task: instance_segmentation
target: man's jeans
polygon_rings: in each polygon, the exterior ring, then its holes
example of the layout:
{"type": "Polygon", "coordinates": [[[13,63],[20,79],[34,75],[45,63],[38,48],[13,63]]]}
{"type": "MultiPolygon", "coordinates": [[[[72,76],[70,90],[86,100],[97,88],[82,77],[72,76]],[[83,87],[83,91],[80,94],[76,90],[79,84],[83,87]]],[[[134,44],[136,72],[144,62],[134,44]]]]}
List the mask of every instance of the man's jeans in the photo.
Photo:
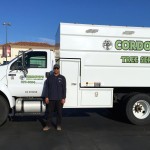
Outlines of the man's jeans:
{"type": "Polygon", "coordinates": [[[55,110],[57,114],[56,113],[57,117],[57,126],[61,126],[62,118],[62,113],[63,103],[62,105],[61,100],[50,100],[47,108],[48,110],[48,116],[46,125],[49,126],[51,126],[53,114],[55,110]]]}

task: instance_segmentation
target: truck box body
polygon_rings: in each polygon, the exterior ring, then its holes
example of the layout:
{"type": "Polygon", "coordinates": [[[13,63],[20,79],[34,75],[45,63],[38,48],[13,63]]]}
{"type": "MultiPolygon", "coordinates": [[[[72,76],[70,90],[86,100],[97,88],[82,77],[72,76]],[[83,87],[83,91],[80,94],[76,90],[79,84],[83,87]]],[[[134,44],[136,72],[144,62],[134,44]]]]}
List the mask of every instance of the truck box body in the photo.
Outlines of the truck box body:
{"type": "Polygon", "coordinates": [[[150,81],[149,79],[150,75],[150,40],[149,42],[150,36],[150,29],[141,27],[127,27],[91,25],[73,24],[61,23],[57,34],[56,41],[59,48],[59,52],[57,52],[57,56],[61,58],[81,58],[81,87],[89,86],[90,87],[94,87],[94,83],[99,83],[101,87],[150,87],[150,81]]]}

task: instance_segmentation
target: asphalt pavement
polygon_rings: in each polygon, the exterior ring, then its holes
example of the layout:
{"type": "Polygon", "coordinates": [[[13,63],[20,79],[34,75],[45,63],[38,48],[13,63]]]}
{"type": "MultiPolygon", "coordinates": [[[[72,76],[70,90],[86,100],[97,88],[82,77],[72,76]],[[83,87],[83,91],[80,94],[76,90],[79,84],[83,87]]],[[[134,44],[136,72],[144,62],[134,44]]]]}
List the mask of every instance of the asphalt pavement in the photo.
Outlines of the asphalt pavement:
{"type": "MultiPolygon", "coordinates": [[[[44,121],[43,117],[19,117],[13,118],[13,120],[8,122],[0,128],[0,150],[11,150],[9,149],[18,150],[134,150],[150,150],[150,125],[138,126],[130,124],[126,119],[119,116],[114,115],[107,109],[64,109],[63,114],[64,114],[63,121],[63,131],[56,131],[55,126],[47,132],[43,132],[42,129],[44,125],[44,121]]],[[[53,121],[55,122],[55,117],[53,121]]]]}

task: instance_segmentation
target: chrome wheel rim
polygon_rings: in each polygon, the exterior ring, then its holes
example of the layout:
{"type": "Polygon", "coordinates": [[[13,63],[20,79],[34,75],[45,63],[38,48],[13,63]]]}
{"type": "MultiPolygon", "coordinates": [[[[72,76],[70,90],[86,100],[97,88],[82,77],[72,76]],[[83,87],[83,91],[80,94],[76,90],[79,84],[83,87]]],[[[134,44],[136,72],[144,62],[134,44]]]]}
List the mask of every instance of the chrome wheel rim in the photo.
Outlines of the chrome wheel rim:
{"type": "Polygon", "coordinates": [[[140,100],[136,102],[133,106],[133,113],[136,118],[140,119],[144,119],[148,117],[150,113],[150,106],[148,102],[144,100],[140,100]]]}

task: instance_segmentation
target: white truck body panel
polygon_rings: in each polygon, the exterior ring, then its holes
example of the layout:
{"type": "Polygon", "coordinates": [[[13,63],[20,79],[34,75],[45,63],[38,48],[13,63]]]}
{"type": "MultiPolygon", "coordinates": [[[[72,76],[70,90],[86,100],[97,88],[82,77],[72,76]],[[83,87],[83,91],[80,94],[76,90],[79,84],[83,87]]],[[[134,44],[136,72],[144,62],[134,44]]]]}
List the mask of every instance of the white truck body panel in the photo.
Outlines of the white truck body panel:
{"type": "Polygon", "coordinates": [[[61,61],[60,65],[61,73],[62,74],[65,76],[67,84],[67,98],[66,102],[64,106],[67,107],[71,107],[73,108],[78,107],[79,101],[78,103],[79,95],[79,81],[80,83],[79,78],[80,80],[79,74],[80,70],[79,69],[79,63],[76,59],[76,61],[71,60],[65,61],[66,60],[62,61],[61,61]],[[68,69],[69,67],[69,71],[68,69]]]}
{"type": "Polygon", "coordinates": [[[81,63],[81,73],[82,71],[81,80],[81,86],[85,86],[87,82],[89,87],[95,83],[93,82],[99,82],[101,85],[101,87],[150,87],[150,82],[149,78],[150,74],[150,42],[149,43],[150,35],[150,28],[136,27],[109,26],[89,25],[74,24],[60,23],[60,30],[58,30],[57,39],[57,44],[59,47],[59,51],[57,51],[57,56],[61,58],[81,58],[82,62],[81,63]],[[127,46],[125,42],[124,46],[126,50],[121,49],[121,43],[116,43],[119,41],[128,41],[127,46]],[[140,43],[136,50],[137,44],[137,40],[144,43],[145,50],[140,48],[140,43]],[[108,51],[104,45],[104,41],[110,41],[111,43],[108,51]],[[135,62],[127,62],[127,57],[124,61],[122,57],[126,57],[126,56],[130,58],[130,60],[132,56],[135,62]],[[128,45],[128,43],[132,41],[132,43],[128,45]],[[127,49],[129,45],[130,48],[131,49],[127,49]],[[116,46],[118,49],[117,51],[116,46]],[[142,61],[145,60],[145,62],[142,61]]]}
{"type": "MultiPolygon", "coordinates": [[[[76,107],[112,107],[113,103],[113,90],[116,86],[117,88],[128,87],[150,87],[150,82],[149,78],[150,74],[150,28],[136,27],[109,26],[91,25],[60,23],[60,26],[56,35],[56,57],[60,59],[60,64],[62,64],[62,73],[69,78],[71,77],[73,73],[76,74],[74,65],[69,64],[69,59],[73,61],[78,60],[80,68],[77,82],[76,82],[79,88],[77,90],[76,95],[78,95],[78,99],[76,103],[74,101],[76,107]],[[71,69],[70,74],[63,70],[67,66],[69,72],[71,69]]],[[[67,92],[70,94],[69,99],[72,97],[70,93],[73,88],[71,85],[67,85],[67,92]]],[[[66,102],[66,106],[70,106],[69,103],[66,102]]],[[[69,82],[68,84],[73,84],[69,82]]]]}
{"type": "Polygon", "coordinates": [[[7,85],[7,74],[6,76],[7,68],[9,66],[5,65],[0,65],[0,83],[5,83],[3,84],[7,85]]]}
{"type": "Polygon", "coordinates": [[[13,97],[12,96],[8,88],[5,84],[1,83],[0,84],[0,90],[3,94],[4,93],[5,96],[7,97],[10,107],[11,108],[15,106],[15,98],[13,97]]]}
{"type": "Polygon", "coordinates": [[[61,59],[60,62],[61,74],[65,76],[66,77],[67,85],[67,89],[66,102],[64,106],[66,108],[104,108],[112,107],[113,105],[113,88],[86,88],[86,87],[84,88],[80,86],[80,82],[81,78],[80,73],[80,61],[77,59],[61,59]]]}

